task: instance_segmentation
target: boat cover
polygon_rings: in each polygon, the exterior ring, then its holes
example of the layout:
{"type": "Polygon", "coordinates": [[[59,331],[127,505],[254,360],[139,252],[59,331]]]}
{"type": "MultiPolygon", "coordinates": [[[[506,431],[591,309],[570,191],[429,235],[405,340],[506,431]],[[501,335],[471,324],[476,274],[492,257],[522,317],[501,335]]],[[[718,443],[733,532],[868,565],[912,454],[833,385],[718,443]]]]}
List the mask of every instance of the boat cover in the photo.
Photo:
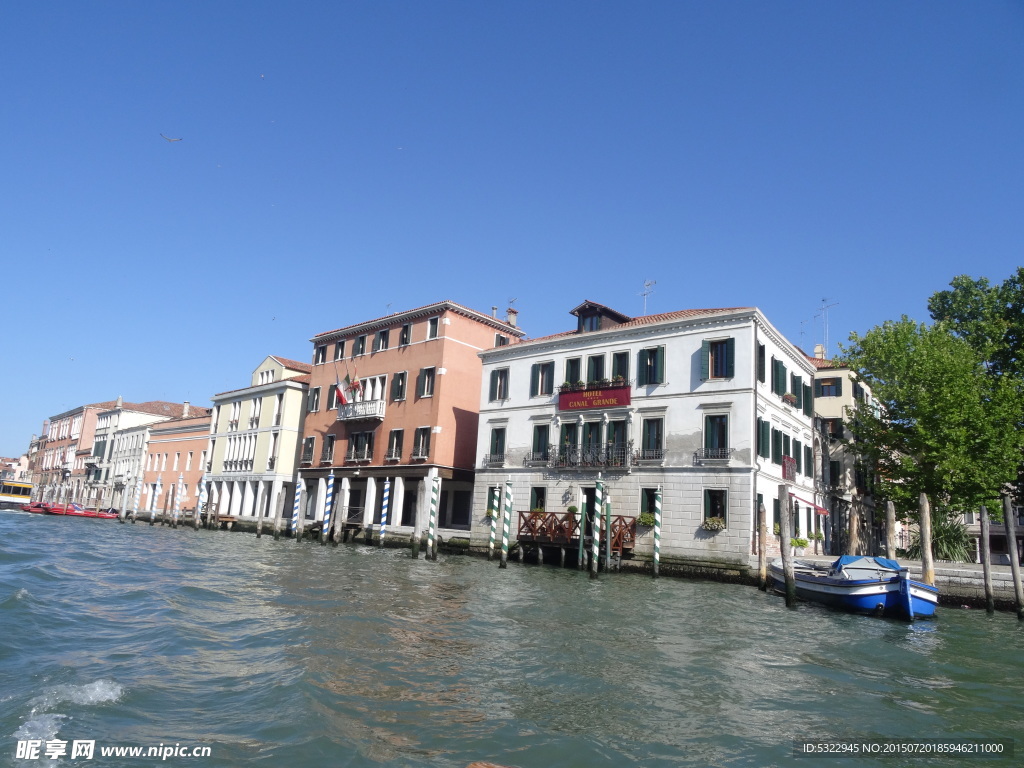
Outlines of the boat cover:
{"type": "Polygon", "coordinates": [[[844,555],[832,564],[836,570],[842,570],[844,565],[851,565],[856,563],[861,567],[867,567],[868,563],[872,563],[884,568],[890,568],[893,570],[902,570],[904,567],[894,560],[891,560],[887,557],[868,557],[864,555],[844,555]],[[867,562],[858,562],[861,560],[867,560],[867,562]]]}

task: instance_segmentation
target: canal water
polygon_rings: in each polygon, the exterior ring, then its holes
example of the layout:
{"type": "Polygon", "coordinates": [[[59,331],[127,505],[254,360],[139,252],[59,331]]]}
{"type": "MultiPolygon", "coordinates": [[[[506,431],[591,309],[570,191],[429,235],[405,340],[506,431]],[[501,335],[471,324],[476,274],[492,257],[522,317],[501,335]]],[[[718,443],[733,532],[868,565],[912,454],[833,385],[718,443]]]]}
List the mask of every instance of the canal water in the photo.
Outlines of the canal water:
{"type": "Polygon", "coordinates": [[[0,765],[77,765],[316,766],[465,766],[478,759],[521,768],[568,766],[702,766],[1015,765],[1024,760],[1024,632],[1013,615],[942,607],[936,620],[912,624],[850,616],[807,605],[787,611],[781,599],[739,585],[604,573],[596,581],[577,571],[510,563],[507,570],[480,558],[441,555],[437,563],[411,559],[409,551],[345,544],[335,547],[233,533],[186,530],[0,512],[0,765]],[[1016,739],[1017,755],[999,758],[796,758],[793,739],[937,739],[1016,739]],[[209,756],[136,759],[101,755],[101,748],[157,747],[167,749],[209,748],[209,756]],[[67,755],[17,760],[18,742],[67,742],[67,755]],[[73,741],[94,741],[94,758],[72,757],[73,741]]]}

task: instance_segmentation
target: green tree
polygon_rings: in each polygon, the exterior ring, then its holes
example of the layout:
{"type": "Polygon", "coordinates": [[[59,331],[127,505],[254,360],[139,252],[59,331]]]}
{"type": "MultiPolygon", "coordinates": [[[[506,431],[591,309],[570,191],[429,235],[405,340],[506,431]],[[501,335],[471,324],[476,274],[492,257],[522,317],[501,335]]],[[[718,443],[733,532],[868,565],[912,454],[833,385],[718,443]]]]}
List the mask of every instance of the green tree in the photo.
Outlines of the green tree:
{"type": "Polygon", "coordinates": [[[999,490],[1016,477],[1024,443],[1024,432],[1013,427],[1024,420],[1024,405],[1011,377],[986,375],[986,360],[966,338],[951,331],[944,323],[918,324],[905,316],[872,329],[863,336],[851,334],[849,347],[843,347],[843,360],[870,388],[876,402],[860,401],[847,421],[854,438],[849,447],[877,471],[877,491],[882,497],[892,499],[903,513],[916,509],[919,493],[926,493],[936,509],[948,515],[971,509],[998,496],[999,490]]]}

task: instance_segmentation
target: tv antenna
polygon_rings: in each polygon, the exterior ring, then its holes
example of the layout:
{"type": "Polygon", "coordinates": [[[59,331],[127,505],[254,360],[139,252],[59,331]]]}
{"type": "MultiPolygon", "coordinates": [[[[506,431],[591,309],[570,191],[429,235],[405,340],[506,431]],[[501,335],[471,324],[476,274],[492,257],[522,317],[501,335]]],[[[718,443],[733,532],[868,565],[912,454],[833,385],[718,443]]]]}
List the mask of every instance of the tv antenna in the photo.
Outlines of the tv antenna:
{"type": "Polygon", "coordinates": [[[825,304],[830,300],[827,298],[822,298],[822,304],[818,312],[814,317],[822,317],[823,321],[823,331],[825,352],[826,358],[829,354],[828,337],[828,309],[832,307],[837,306],[840,302],[834,302],[830,304],[825,304]]]}
{"type": "Polygon", "coordinates": [[[639,295],[643,296],[644,302],[644,307],[643,314],[647,315],[647,297],[654,292],[652,287],[657,284],[655,280],[644,280],[644,290],[639,295]]]}

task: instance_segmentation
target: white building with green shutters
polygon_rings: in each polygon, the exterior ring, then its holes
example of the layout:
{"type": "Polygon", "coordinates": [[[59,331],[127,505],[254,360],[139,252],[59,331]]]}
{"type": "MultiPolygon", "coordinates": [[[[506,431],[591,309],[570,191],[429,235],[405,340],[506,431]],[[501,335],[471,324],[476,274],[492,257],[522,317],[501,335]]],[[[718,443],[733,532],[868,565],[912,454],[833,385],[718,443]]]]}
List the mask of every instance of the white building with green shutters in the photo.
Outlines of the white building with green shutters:
{"type": "MultiPolygon", "coordinates": [[[[765,503],[769,527],[778,519],[778,487],[788,475],[797,509],[801,536],[817,528],[812,429],[814,367],[804,354],[780,334],[757,308],[699,309],[632,318],[588,300],[571,311],[577,320],[574,330],[481,352],[484,372],[478,431],[478,456],[471,547],[487,548],[492,490],[510,481],[514,499],[511,538],[515,541],[531,510],[564,516],[572,506],[592,520],[598,481],[613,516],[637,517],[652,510],[659,494],[662,506],[661,564],[686,569],[747,568],[754,552],[757,503],[765,503]],[[722,530],[707,530],[708,517],[725,521],[722,530]]],[[[651,558],[654,534],[641,524],[633,546],[633,559],[651,558]]],[[[779,539],[768,535],[776,551],[779,539]]]]}

